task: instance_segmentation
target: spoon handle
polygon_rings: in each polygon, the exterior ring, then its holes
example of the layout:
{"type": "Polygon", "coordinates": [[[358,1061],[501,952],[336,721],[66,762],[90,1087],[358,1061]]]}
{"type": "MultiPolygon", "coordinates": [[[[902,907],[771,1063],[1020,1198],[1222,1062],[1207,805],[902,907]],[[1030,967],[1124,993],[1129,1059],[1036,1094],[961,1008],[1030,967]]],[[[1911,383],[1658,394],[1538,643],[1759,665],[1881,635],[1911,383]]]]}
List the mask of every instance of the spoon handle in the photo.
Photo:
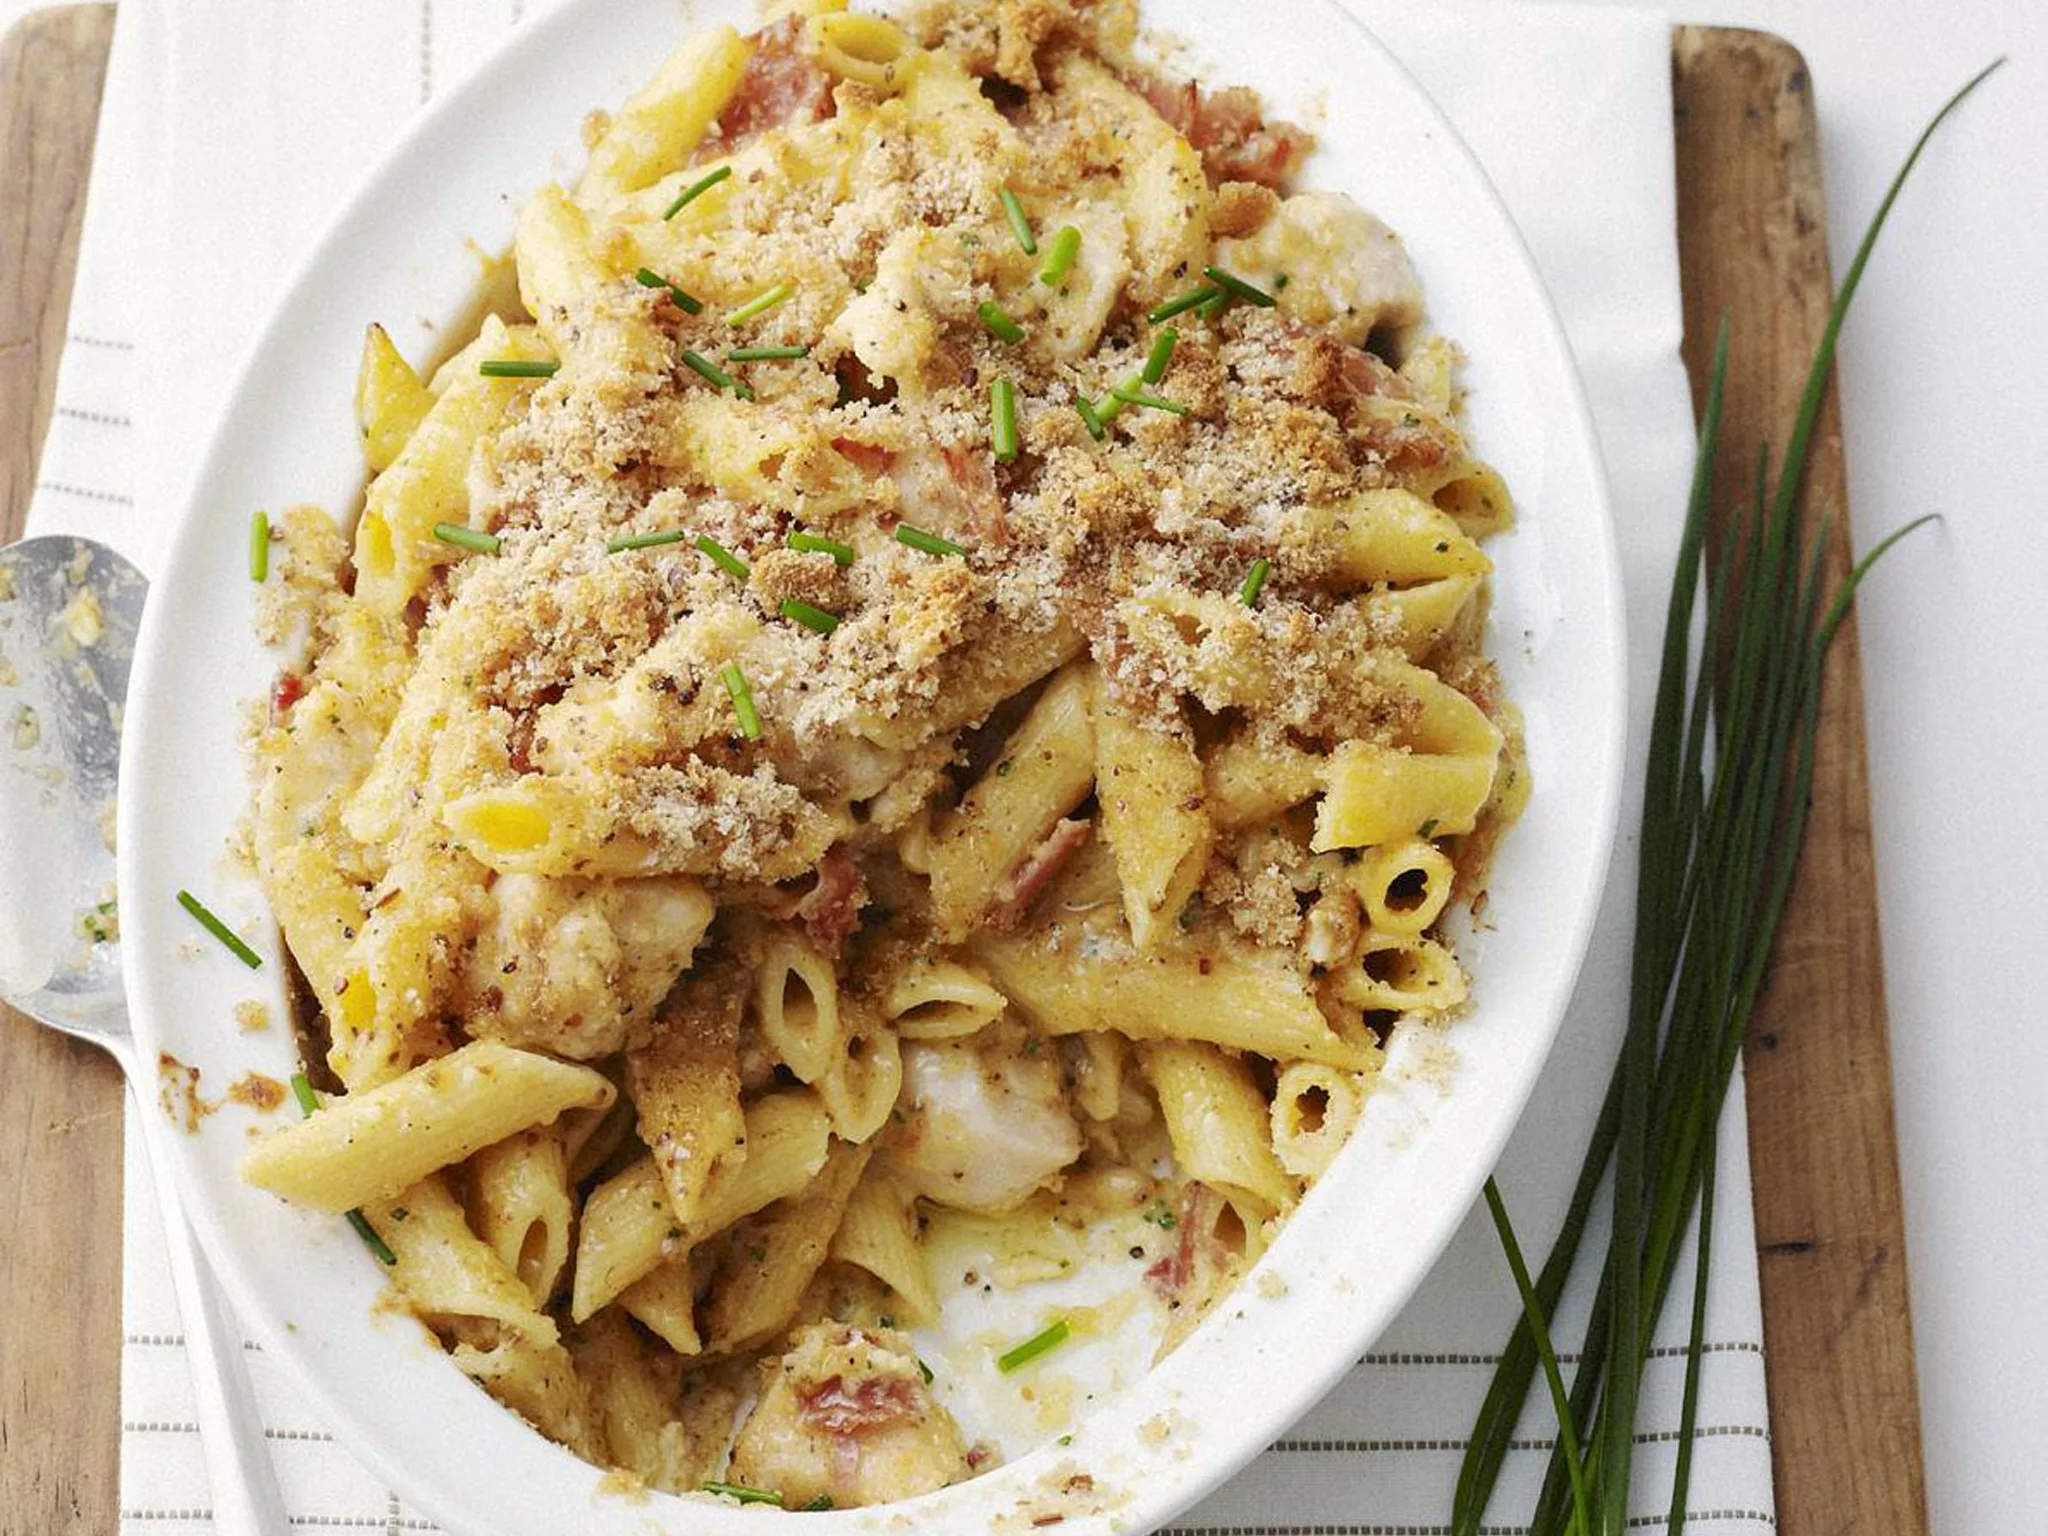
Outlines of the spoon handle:
{"type": "Polygon", "coordinates": [[[173,1284],[183,1322],[186,1353],[195,1395],[197,1421],[210,1486],[213,1527],[220,1536],[286,1536],[288,1520],[251,1387],[239,1329],[186,1220],[163,1157],[153,1145],[158,1128],[151,1123],[154,1109],[136,1094],[135,1113],[143,1120],[141,1142],[157,1195],[173,1284]]]}

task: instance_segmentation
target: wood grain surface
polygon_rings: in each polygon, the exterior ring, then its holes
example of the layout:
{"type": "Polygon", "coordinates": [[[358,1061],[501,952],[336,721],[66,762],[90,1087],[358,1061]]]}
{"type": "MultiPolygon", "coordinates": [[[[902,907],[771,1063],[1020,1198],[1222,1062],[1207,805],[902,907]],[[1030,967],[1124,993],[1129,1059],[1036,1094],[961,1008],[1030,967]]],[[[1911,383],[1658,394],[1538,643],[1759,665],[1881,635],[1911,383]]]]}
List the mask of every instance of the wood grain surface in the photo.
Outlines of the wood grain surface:
{"type": "MultiPolygon", "coordinates": [[[[0,1460],[0,1530],[10,1533],[110,1533],[116,1527],[121,1329],[122,1091],[120,1076],[106,1056],[0,1008],[0,1460]]],[[[0,543],[19,537],[54,396],[113,17],[112,6],[94,4],[34,13],[0,42],[0,543]]]]}
{"type": "MultiPolygon", "coordinates": [[[[1878,941],[1856,638],[1851,624],[1829,664],[1812,828],[1771,983],[1758,1012],[1746,1061],[1780,1526],[1787,1536],[1843,1532],[1923,1536],[1926,1520],[1878,941]]],[[[10,1015],[0,1018],[0,1196],[8,1237],[0,1246],[0,1532],[111,1532],[117,1525],[121,1099],[117,1075],[104,1059],[10,1015]]],[[[1782,440],[1829,297],[1817,130],[1809,81],[1797,53],[1771,36],[1718,29],[1679,29],[1674,49],[1681,235],[1691,365],[1697,388],[1719,312],[1732,315],[1737,346],[1726,424],[1734,485],[1758,439],[1782,440]]],[[[0,44],[0,538],[18,535],[52,401],[112,10],[84,5],[33,14],[0,44]]],[[[1831,404],[1816,442],[1807,513],[1846,508],[1839,419],[1831,404]]]]}
{"type": "MultiPolygon", "coordinates": [[[[1924,1536],[1927,1522],[1874,870],[1857,635],[1853,620],[1845,626],[1826,667],[1810,829],[1767,984],[1746,1042],[1745,1062],[1779,1526],[1785,1536],[1924,1536]]],[[[1783,444],[1832,299],[1817,123],[1810,77],[1796,50],[1769,34],[1681,28],[1674,42],[1678,184],[1690,373],[1702,399],[1718,316],[1730,316],[1733,348],[1718,483],[1736,493],[1750,482],[1758,443],[1783,444]]],[[[1802,515],[1809,533],[1826,511],[1845,529],[1847,501],[1840,414],[1833,389],[1816,432],[1802,515]]],[[[1828,576],[1839,581],[1850,565],[1845,540],[1837,537],[1828,576]]]]}

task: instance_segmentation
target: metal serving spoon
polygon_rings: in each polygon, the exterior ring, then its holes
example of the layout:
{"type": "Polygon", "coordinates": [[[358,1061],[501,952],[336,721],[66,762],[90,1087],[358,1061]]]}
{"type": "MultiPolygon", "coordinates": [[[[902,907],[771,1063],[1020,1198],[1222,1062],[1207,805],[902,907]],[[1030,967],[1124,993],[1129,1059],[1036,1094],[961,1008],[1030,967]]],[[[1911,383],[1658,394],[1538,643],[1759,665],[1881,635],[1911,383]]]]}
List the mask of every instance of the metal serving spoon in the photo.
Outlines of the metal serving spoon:
{"type": "Polygon", "coordinates": [[[147,582],[125,558],[90,540],[52,535],[0,548],[0,999],[34,1020],[105,1049],[128,1080],[157,1192],[193,1382],[216,1529],[228,1536],[284,1536],[287,1520],[231,1315],[198,1249],[152,1141],[161,1129],[151,1114],[146,1065],[137,1060],[122,983],[114,892],[113,808],[123,707],[147,582]]]}

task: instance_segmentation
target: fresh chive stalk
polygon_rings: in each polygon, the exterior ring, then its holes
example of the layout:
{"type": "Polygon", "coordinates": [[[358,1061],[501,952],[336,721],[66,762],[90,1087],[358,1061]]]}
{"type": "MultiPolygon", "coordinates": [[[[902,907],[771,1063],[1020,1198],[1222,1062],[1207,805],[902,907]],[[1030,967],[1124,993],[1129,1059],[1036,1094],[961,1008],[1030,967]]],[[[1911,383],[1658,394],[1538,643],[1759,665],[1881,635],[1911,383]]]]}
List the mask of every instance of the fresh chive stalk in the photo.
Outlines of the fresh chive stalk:
{"type": "Polygon", "coordinates": [[[766,1504],[778,1506],[783,1505],[783,1496],[780,1492],[755,1488],[744,1485],[713,1481],[707,1481],[700,1485],[702,1491],[728,1498],[743,1504],[766,1504]]]}
{"type": "Polygon", "coordinates": [[[893,535],[898,542],[926,553],[936,555],[964,555],[968,553],[966,547],[945,538],[906,524],[898,524],[893,535]]]}
{"type": "Polygon", "coordinates": [[[219,918],[187,890],[181,889],[175,894],[179,904],[215,938],[250,969],[261,969],[261,958],[219,918]]]}
{"type": "Polygon", "coordinates": [[[1218,297],[1222,296],[1223,290],[1213,284],[1204,284],[1158,306],[1148,313],[1147,319],[1149,324],[1159,324],[1218,297]]]}
{"type": "Polygon", "coordinates": [[[496,535],[460,524],[441,522],[433,525],[432,533],[435,538],[443,542],[472,552],[490,554],[498,553],[502,546],[502,539],[496,535]]]}
{"type": "Polygon", "coordinates": [[[985,328],[998,339],[1010,344],[1022,343],[1027,333],[1000,305],[992,301],[980,303],[977,309],[977,314],[985,328]]]}
{"type": "Polygon", "coordinates": [[[706,534],[694,539],[694,546],[721,569],[738,580],[745,581],[750,578],[750,568],[747,563],[725,546],[706,534]]]}
{"type": "Polygon", "coordinates": [[[685,312],[694,315],[702,312],[703,302],[691,295],[679,285],[643,266],[635,274],[637,283],[645,287],[666,289],[674,303],[685,312]]]}
{"type": "Polygon", "coordinates": [[[1085,396],[1077,396],[1075,406],[1092,438],[1098,441],[1105,440],[1107,428],[1104,418],[1091,401],[1085,396]]]}
{"type": "Polygon", "coordinates": [[[1062,1344],[1070,1335],[1070,1328],[1066,1319],[1058,1319],[1036,1334],[999,1356],[997,1363],[999,1371],[1008,1374],[1062,1344]]]}
{"type": "Polygon", "coordinates": [[[688,538],[686,531],[677,529],[635,535],[615,537],[607,541],[606,550],[611,554],[664,546],[681,542],[688,538]]]}
{"type": "Polygon", "coordinates": [[[820,1494],[799,1508],[803,1511],[810,1512],[819,1512],[832,1510],[836,1507],[832,1498],[829,1494],[820,1494]]]}
{"type": "Polygon", "coordinates": [[[1206,320],[1214,320],[1228,308],[1233,296],[1227,291],[1219,289],[1201,302],[1196,308],[1197,317],[1206,320]]]}
{"type": "Polygon", "coordinates": [[[1271,572],[1271,561],[1267,558],[1261,557],[1253,563],[1241,585],[1239,593],[1240,601],[1248,608],[1255,607],[1271,572]]]}
{"type": "Polygon", "coordinates": [[[1077,258],[1082,242],[1081,232],[1074,225],[1066,225],[1056,232],[1049,243],[1038,276],[1041,284],[1056,288],[1066,280],[1077,258]]]}
{"type": "Polygon", "coordinates": [[[270,525],[267,513],[260,510],[252,514],[250,525],[249,544],[249,568],[251,580],[259,585],[267,579],[269,564],[270,536],[270,525]]]}
{"type": "Polygon", "coordinates": [[[556,360],[486,359],[479,362],[477,371],[483,377],[521,379],[526,378],[549,378],[559,371],[560,364],[556,360]]]}
{"type": "Polygon", "coordinates": [[[788,299],[795,291],[793,284],[783,281],[773,285],[731,311],[724,318],[728,326],[737,326],[766,312],[788,299]]]}
{"type": "Polygon", "coordinates": [[[796,599],[787,599],[777,605],[780,615],[823,635],[830,635],[839,627],[841,620],[838,615],[796,599]]]}
{"type": "Polygon", "coordinates": [[[687,205],[732,175],[733,171],[731,165],[724,165],[710,172],[682,191],[661,216],[664,221],[672,220],[687,205]]]}
{"type": "Polygon", "coordinates": [[[737,380],[695,350],[685,348],[679,355],[683,364],[717,389],[730,390],[737,396],[744,399],[754,399],[754,391],[742,381],[737,380]]]}
{"type": "Polygon", "coordinates": [[[1007,463],[1015,460],[1018,455],[1018,430],[1014,384],[1007,378],[997,378],[991,384],[991,439],[994,455],[998,461],[1007,463]]]}
{"type": "Polygon", "coordinates": [[[1028,255],[1037,255],[1039,247],[1029,219],[1015,194],[1006,186],[1000,190],[999,197],[1015,237],[1022,250],[1028,255]]]}
{"type": "Polygon", "coordinates": [[[832,557],[836,565],[842,568],[851,565],[856,557],[856,551],[847,544],[797,529],[789,534],[786,541],[789,548],[798,552],[827,554],[832,557]]]}
{"type": "MultiPolygon", "coordinates": [[[[397,1265],[397,1257],[358,1208],[346,1212],[346,1218],[375,1258],[388,1267],[397,1265]]],[[[295,1099],[304,1117],[309,1117],[322,1108],[306,1074],[301,1071],[291,1074],[290,1085],[295,1099]]]]}
{"type": "Polygon", "coordinates": [[[1812,539],[1802,538],[1797,504],[1841,328],[1888,215],[1935,130],[2003,60],[1976,75],[1930,119],[1886,192],[1842,280],[1814,356],[1774,486],[1761,457],[1753,497],[1709,562],[1705,538],[1728,367],[1727,322],[1717,339],[1687,515],[1670,590],[1646,776],[1627,1034],[1559,1233],[1541,1273],[1524,1290],[1524,1314],[1506,1343],[1461,1464],[1450,1525],[1451,1536],[1477,1536],[1546,1342],[1542,1337],[1565,1289],[1610,1164],[1614,1167],[1613,1225],[1557,1444],[1530,1529],[1535,1536],[1621,1531],[1627,1516],[1640,1380],[1656,1321],[1670,1294],[1686,1229],[1701,1213],[1681,1450],[1674,1472],[1670,1528],[1680,1530],[1689,1484],[1717,1124],[1786,906],[1809,816],[1824,662],[1857,590],[1875,563],[1923,517],[1881,540],[1830,593],[1823,578],[1832,522],[1823,516],[1812,539]],[[1697,652],[1692,645],[1697,591],[1704,573],[1705,609],[1697,652]]]}
{"type": "Polygon", "coordinates": [[[1159,332],[1153,341],[1141,373],[1141,380],[1148,385],[1156,385],[1163,380],[1168,369],[1179,337],[1178,329],[1168,326],[1159,332]]]}
{"type": "Polygon", "coordinates": [[[1190,408],[1184,404],[1145,392],[1136,382],[1128,382],[1115,388],[1113,394],[1128,405],[1148,409],[1157,410],[1179,416],[1189,415],[1190,408]]]}
{"type": "Polygon", "coordinates": [[[738,663],[728,663],[721,669],[720,677],[732,701],[743,735],[749,740],[758,740],[762,733],[760,718],[745,675],[738,663]]]}
{"type": "Polygon", "coordinates": [[[763,345],[738,348],[728,353],[727,361],[733,363],[741,362],[802,359],[808,356],[811,349],[808,345],[763,345]]]}
{"type": "Polygon", "coordinates": [[[1233,297],[1261,308],[1274,307],[1276,300],[1272,294],[1223,268],[1213,265],[1203,267],[1204,275],[1213,283],[1233,297]]]}

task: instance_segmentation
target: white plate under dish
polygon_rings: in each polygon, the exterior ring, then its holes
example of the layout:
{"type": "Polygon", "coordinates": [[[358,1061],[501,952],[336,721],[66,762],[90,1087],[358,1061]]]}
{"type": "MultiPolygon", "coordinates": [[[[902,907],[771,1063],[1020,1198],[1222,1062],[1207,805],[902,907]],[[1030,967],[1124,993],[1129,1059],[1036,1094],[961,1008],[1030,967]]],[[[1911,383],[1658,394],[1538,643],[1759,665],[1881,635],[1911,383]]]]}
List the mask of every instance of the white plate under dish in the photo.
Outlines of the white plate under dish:
{"type": "MultiPolygon", "coordinates": [[[[1256,1271],[1173,1357],[1054,1442],[973,1481],[900,1506],[806,1515],[659,1495],[636,1501],[599,1489],[601,1473],[545,1441],[470,1385],[412,1323],[375,1307],[385,1280],[344,1223],[296,1211],[238,1182],[235,1164],[261,1122],[242,1108],[222,1109],[190,1136],[153,1124],[207,1251],[246,1322],[320,1416],[376,1473],[452,1531],[483,1536],[622,1536],[655,1530],[751,1536],[800,1520],[807,1536],[1018,1529],[1051,1512],[1074,1534],[1150,1529],[1232,1474],[1326,1391],[1420,1285],[1493,1166],[1549,1050],[1585,950],[1613,839],[1623,745],[1622,612],[1610,517],[1593,429],[1564,334],[1517,231],[1468,150],[1405,70],[1330,0],[1268,0],[1249,27],[1240,0],[1147,0],[1145,22],[1179,39],[1173,63],[1215,84],[1246,83],[1320,136],[1305,184],[1346,190],[1402,233],[1424,280],[1432,323],[1468,350],[1469,432],[1516,493],[1520,526],[1488,546],[1499,567],[1489,646],[1527,720],[1535,793],[1496,861],[1484,927],[1461,940],[1477,1002],[1449,1034],[1456,1066],[1395,1060],[1351,1145],[1303,1203],[1256,1271]],[[1059,1494],[1076,1472],[1092,1478],[1091,1494],[1059,1494]]],[[[224,855],[247,799],[241,709],[268,686],[275,663],[251,637],[245,530],[250,511],[306,501],[352,510],[363,478],[350,400],[363,323],[379,318],[413,358],[446,350],[436,323],[462,314],[477,272],[467,246],[503,247],[517,201],[544,178],[573,171],[581,115],[634,89],[680,31],[675,0],[586,0],[533,25],[418,122],[347,206],[279,301],[231,396],[147,609],[131,690],[119,812],[122,944],[141,1059],[167,1053],[199,1069],[208,1098],[253,1068],[281,1079],[295,1067],[290,1031],[240,1032],[232,1005],[257,995],[285,1018],[277,945],[254,887],[224,855]],[[199,933],[172,900],[181,885],[200,891],[266,956],[254,975],[199,933]]],[[[745,0],[700,0],[689,23],[752,22],[745,0]]]]}

